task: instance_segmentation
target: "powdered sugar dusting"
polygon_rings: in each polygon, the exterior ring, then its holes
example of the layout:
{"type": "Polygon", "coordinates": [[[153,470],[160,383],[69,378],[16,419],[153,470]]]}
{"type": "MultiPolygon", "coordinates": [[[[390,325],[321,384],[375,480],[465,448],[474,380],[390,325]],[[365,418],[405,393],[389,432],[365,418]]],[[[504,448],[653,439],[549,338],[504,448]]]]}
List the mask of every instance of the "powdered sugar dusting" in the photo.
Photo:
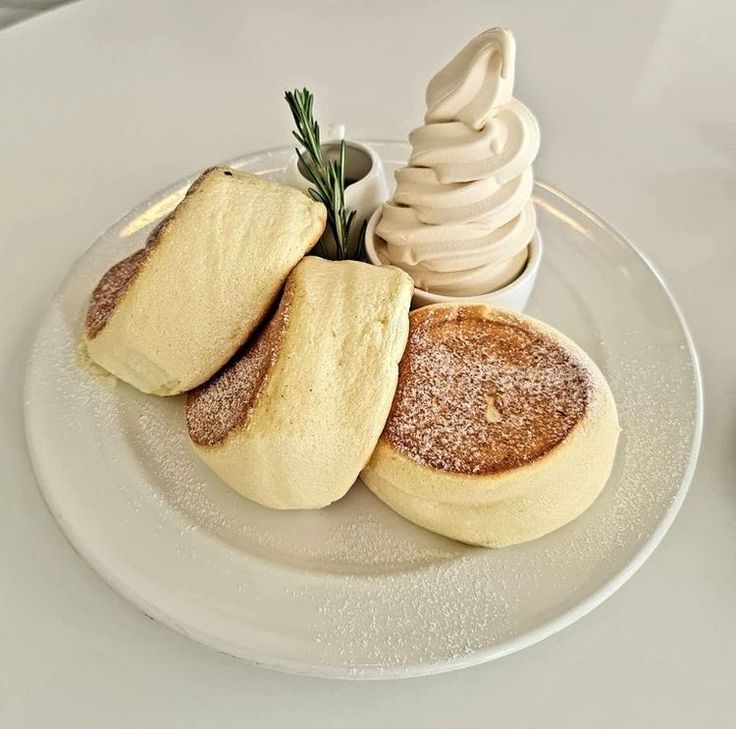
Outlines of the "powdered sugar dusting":
{"type": "Polygon", "coordinates": [[[398,389],[383,436],[390,444],[416,462],[440,470],[470,474],[493,473],[514,468],[539,458],[560,443],[584,416],[590,397],[591,382],[587,368],[560,343],[522,319],[508,314],[489,315],[481,306],[420,309],[412,313],[408,345],[401,363],[398,389]]]}

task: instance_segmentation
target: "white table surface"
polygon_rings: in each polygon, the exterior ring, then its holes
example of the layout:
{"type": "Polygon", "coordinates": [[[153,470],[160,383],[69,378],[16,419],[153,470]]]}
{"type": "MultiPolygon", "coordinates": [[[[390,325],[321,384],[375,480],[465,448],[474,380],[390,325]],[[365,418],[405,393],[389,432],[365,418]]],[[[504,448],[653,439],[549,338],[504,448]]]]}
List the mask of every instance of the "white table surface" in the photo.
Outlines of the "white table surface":
{"type": "Polygon", "coordinates": [[[733,321],[736,310],[736,10],[729,0],[574,2],[260,3],[129,0],[72,4],[0,32],[0,454],[0,727],[452,727],[733,727],[736,723],[736,345],[733,321]],[[289,121],[282,90],[305,84],[315,90],[320,120],[345,121],[353,137],[401,138],[422,118],[424,83],[473,34],[494,23],[511,26],[518,41],[517,93],[538,116],[544,135],[536,172],[603,215],[646,251],[672,286],[691,326],[704,368],[707,412],[701,461],[690,493],[674,527],[651,559],[620,592],[578,623],[536,646],[491,664],[441,676],[392,682],[332,682],[273,673],[218,655],[151,621],[107,587],[73,551],[44,506],[29,465],[22,425],[23,363],[33,330],[67,268],[106,226],[151,192],[213,162],[288,141],[289,121]]]}

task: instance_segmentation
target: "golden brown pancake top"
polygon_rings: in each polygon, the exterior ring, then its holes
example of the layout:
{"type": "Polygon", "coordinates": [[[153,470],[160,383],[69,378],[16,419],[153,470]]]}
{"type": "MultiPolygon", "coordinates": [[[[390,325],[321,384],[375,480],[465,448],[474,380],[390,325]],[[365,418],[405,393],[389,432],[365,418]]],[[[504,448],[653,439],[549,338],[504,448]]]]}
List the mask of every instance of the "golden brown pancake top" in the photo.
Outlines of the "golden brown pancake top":
{"type": "Polygon", "coordinates": [[[478,475],[498,473],[527,464],[545,455],[563,440],[584,416],[590,397],[590,377],[584,365],[562,344],[536,329],[524,319],[476,305],[418,309],[411,313],[409,340],[400,365],[397,391],[382,438],[398,451],[419,464],[447,472],[478,475]]]}
{"type": "Polygon", "coordinates": [[[272,365],[278,355],[280,343],[285,329],[293,293],[287,284],[277,310],[267,325],[254,335],[223,369],[207,382],[189,393],[186,402],[186,418],[189,434],[194,443],[201,446],[214,446],[221,442],[231,433],[247,424],[260,392],[265,384],[272,365]]]}
{"type": "Polygon", "coordinates": [[[103,276],[93,291],[87,310],[85,324],[87,336],[92,339],[104,328],[121,298],[128,289],[137,275],[150,252],[150,248],[146,246],[111,267],[103,276]]]}

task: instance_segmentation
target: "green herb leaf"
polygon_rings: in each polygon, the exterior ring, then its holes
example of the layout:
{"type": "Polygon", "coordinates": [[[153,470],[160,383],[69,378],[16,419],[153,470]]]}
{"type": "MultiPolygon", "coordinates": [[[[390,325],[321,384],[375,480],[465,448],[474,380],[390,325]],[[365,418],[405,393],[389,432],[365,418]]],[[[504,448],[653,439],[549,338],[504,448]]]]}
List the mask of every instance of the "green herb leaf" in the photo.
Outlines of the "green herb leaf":
{"type": "MultiPolygon", "coordinates": [[[[335,257],[340,260],[354,258],[358,259],[362,256],[365,227],[364,223],[355,251],[350,251],[349,236],[356,212],[345,208],[345,172],[346,152],[344,139],[340,143],[339,160],[326,163],[322,156],[319,124],[313,119],[313,95],[307,88],[285,92],[285,98],[294,119],[296,130],[292,132],[294,137],[305,150],[295,149],[308,179],[315,186],[307,191],[313,199],[324,204],[327,209],[327,221],[336,245],[335,257]]],[[[322,255],[326,254],[324,245],[320,243],[322,255]]]]}

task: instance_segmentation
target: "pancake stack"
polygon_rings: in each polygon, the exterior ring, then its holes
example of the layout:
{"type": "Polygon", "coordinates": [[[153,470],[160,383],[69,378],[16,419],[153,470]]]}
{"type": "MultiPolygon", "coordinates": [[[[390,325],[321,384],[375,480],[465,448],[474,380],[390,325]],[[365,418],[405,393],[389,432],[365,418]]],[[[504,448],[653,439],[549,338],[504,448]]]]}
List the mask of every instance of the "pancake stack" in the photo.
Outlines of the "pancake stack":
{"type": "Polygon", "coordinates": [[[342,497],[360,476],[374,494],[408,520],[438,533],[471,544],[500,547],[537,538],[578,517],[600,493],[612,469],[619,430],[614,400],[604,377],[588,356],[565,336],[537,320],[480,304],[442,304],[408,312],[414,286],[404,271],[352,261],[333,262],[306,256],[325,228],[326,209],[297,190],[222,166],[203,172],[174,211],[154,230],[145,247],[107,270],[92,294],[83,326],[89,354],[98,364],[142,391],[164,396],[187,392],[185,404],[186,426],[195,452],[228,485],[251,500],[276,509],[322,508],[342,497]]]}

